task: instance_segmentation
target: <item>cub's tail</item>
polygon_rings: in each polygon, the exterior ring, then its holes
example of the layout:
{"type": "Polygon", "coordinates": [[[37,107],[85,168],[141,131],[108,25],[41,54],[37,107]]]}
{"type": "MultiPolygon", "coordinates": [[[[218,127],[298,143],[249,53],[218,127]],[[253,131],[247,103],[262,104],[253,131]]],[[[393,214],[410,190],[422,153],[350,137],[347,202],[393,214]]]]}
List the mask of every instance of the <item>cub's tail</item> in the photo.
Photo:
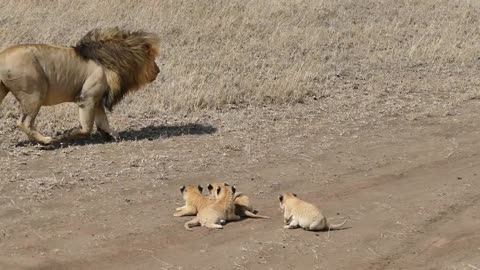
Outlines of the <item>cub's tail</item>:
{"type": "Polygon", "coordinates": [[[191,227],[198,226],[200,226],[200,223],[197,217],[193,219],[194,220],[189,221],[184,224],[184,228],[187,230],[192,231],[191,227]]]}
{"type": "Polygon", "coordinates": [[[244,213],[245,216],[253,218],[259,218],[268,219],[271,217],[267,216],[259,215],[251,212],[247,210],[244,213]]]}
{"type": "Polygon", "coordinates": [[[341,227],[346,223],[348,219],[345,219],[342,223],[338,224],[329,224],[331,223],[327,222],[327,227],[330,229],[337,229],[341,227]]]}

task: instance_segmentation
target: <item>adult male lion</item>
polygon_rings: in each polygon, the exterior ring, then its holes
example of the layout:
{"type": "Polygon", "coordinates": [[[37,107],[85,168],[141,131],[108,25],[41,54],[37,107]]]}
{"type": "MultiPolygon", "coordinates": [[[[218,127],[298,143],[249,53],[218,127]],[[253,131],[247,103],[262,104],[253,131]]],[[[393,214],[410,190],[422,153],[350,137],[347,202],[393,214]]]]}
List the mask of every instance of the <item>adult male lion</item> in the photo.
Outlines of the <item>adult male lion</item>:
{"type": "Polygon", "coordinates": [[[89,32],[72,47],[61,47],[44,44],[29,44],[12,46],[0,52],[0,104],[10,91],[20,103],[22,113],[17,125],[29,138],[42,144],[46,144],[90,135],[94,121],[98,130],[104,137],[118,139],[118,135],[109,125],[105,109],[111,110],[127,93],[155,80],[160,70],[154,60],[159,52],[159,39],[157,35],[141,31],[127,31],[116,28],[94,29],[89,32]],[[36,130],[34,122],[41,106],[55,105],[64,102],[77,102],[79,110],[80,127],[72,129],[54,137],[45,137],[36,130]]]}

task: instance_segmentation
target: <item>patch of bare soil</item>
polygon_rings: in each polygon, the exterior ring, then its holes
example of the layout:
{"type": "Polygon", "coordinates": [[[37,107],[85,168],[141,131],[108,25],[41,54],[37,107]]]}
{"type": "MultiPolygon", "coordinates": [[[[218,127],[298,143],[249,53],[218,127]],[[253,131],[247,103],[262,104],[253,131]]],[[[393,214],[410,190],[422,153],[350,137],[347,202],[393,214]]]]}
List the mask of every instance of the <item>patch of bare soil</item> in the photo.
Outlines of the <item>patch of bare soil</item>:
{"type": "Polygon", "coordinates": [[[292,106],[284,110],[248,109],[201,116],[195,123],[172,122],[131,124],[123,133],[125,140],[119,143],[105,143],[97,136],[48,151],[31,144],[17,145],[9,141],[3,144],[0,153],[1,164],[0,207],[0,269],[305,269],[478,269],[480,265],[480,180],[478,102],[470,101],[457,108],[454,115],[426,116],[416,120],[408,120],[401,117],[371,117],[335,122],[314,103],[292,106]],[[239,190],[250,196],[261,214],[272,216],[270,220],[248,219],[227,224],[222,231],[197,227],[191,232],[185,230],[182,224],[192,217],[173,218],[174,209],[183,204],[178,186],[191,183],[204,184],[220,180],[236,184],[239,190]],[[317,205],[334,221],[349,218],[344,230],[314,232],[284,229],[276,195],[283,191],[294,191],[300,197],[317,205]]]}

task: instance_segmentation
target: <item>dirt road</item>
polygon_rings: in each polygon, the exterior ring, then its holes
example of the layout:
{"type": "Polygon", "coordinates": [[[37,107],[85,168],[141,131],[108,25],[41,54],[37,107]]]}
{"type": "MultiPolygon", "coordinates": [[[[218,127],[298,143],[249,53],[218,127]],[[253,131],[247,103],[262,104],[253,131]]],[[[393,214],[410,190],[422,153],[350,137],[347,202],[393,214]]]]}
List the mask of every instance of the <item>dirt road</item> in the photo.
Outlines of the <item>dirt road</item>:
{"type": "Polygon", "coordinates": [[[96,137],[78,145],[47,151],[32,145],[14,147],[13,143],[5,143],[0,153],[2,178],[0,190],[0,269],[364,269],[480,269],[480,157],[480,126],[477,103],[472,102],[453,115],[409,121],[399,118],[344,122],[335,126],[313,107],[306,112],[303,104],[278,117],[270,117],[268,110],[248,112],[240,116],[235,112],[201,120],[193,125],[163,123],[157,127],[140,123],[124,133],[125,142],[104,144],[96,137]],[[173,210],[182,203],[179,186],[190,183],[205,184],[218,179],[237,185],[238,189],[250,196],[261,214],[270,215],[270,220],[249,219],[227,224],[223,230],[212,231],[197,227],[190,233],[182,227],[190,217],[174,218],[173,210]],[[340,222],[345,217],[350,218],[344,230],[327,232],[310,232],[284,229],[277,201],[278,194],[285,190],[297,192],[298,196],[320,206],[328,217],[340,222]],[[247,128],[237,125],[241,120],[251,124],[247,128]]]}

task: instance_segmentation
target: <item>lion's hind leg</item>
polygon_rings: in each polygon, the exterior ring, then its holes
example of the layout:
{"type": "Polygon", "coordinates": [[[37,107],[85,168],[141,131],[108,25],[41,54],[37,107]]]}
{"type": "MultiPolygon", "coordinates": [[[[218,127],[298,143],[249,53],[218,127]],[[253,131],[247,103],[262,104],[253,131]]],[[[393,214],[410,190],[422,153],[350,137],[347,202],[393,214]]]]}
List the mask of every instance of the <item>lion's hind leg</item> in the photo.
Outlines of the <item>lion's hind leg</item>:
{"type": "Polygon", "coordinates": [[[52,138],[43,136],[42,134],[37,131],[34,122],[41,106],[37,106],[39,107],[31,108],[26,110],[24,109],[20,118],[17,124],[18,126],[30,139],[40,143],[46,145],[50,144],[52,142],[52,138]]]}
{"type": "Polygon", "coordinates": [[[27,135],[30,140],[43,144],[49,144],[53,141],[51,137],[45,137],[36,130],[35,121],[37,115],[43,103],[47,89],[48,84],[46,80],[42,75],[37,66],[22,68],[20,73],[16,68],[12,71],[14,79],[0,81],[0,103],[10,91],[13,94],[20,104],[21,110],[21,116],[16,125],[27,135]],[[30,74],[28,76],[24,74],[30,74]]]}
{"type": "Polygon", "coordinates": [[[22,112],[21,116],[16,125],[29,137],[29,139],[45,145],[52,143],[52,138],[44,136],[36,130],[35,121],[37,115],[41,107],[41,103],[42,101],[41,97],[37,97],[38,93],[36,91],[32,94],[27,94],[24,92],[20,92],[15,95],[20,104],[21,104],[22,112]]]}

